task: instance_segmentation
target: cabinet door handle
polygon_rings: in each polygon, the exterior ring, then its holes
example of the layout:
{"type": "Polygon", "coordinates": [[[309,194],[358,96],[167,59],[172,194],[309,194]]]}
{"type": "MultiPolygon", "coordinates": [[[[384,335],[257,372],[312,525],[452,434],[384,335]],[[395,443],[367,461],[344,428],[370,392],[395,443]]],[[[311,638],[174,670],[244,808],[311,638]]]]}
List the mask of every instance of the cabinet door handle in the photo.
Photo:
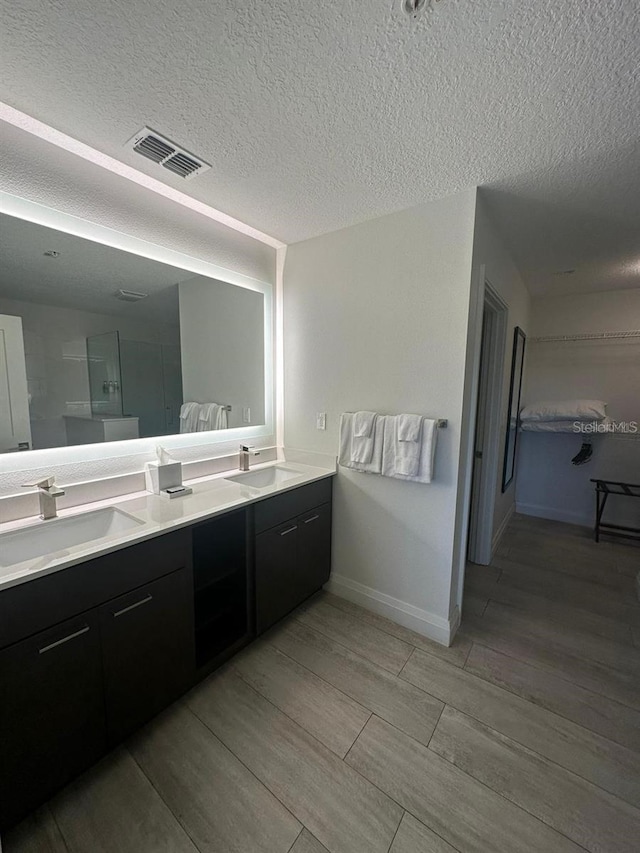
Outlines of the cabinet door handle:
{"type": "Polygon", "coordinates": [[[307,524],[312,522],[318,519],[319,518],[319,514],[316,514],[311,517],[307,519],[304,520],[304,523],[307,524]]]}
{"type": "Polygon", "coordinates": [[[43,654],[82,635],[86,633],[91,629],[86,625],[74,633],[73,633],[39,649],[39,654],[43,654]]]}
{"type": "Polygon", "coordinates": [[[279,536],[284,536],[288,534],[297,530],[297,525],[295,525],[291,527],[284,531],[280,532],[279,536]]]}
{"type": "Polygon", "coordinates": [[[153,597],[150,593],[144,598],[138,601],[133,604],[114,612],[112,617],[116,618],[130,611],[151,601],[153,597]]]}

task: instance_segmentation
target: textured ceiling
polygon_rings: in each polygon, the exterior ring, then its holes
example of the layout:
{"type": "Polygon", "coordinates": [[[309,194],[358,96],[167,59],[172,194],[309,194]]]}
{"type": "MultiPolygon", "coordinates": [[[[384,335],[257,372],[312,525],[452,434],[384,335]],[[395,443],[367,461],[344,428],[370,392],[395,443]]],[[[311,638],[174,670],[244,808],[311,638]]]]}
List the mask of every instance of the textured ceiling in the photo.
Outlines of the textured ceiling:
{"type": "Polygon", "coordinates": [[[11,105],[288,243],[447,195],[474,184],[489,186],[488,203],[533,291],[566,290],[573,285],[549,275],[557,266],[582,267],[586,289],[640,285],[620,265],[634,254],[630,231],[640,219],[640,177],[638,173],[640,28],[637,0],[483,0],[442,0],[415,22],[400,12],[400,0],[278,0],[246,4],[220,0],[135,0],[1,0],[4,28],[0,98],[11,105]],[[188,183],[121,147],[146,123],[213,164],[210,171],[188,183]]]}
{"type": "Polygon", "coordinates": [[[0,248],[2,255],[0,270],[0,297],[159,323],[177,325],[179,321],[177,283],[193,278],[193,273],[186,271],[33,223],[0,214],[0,248]],[[147,293],[147,298],[137,303],[129,303],[116,299],[114,295],[119,288],[147,293]],[[58,258],[47,257],[43,254],[52,250],[60,252],[58,258]]]}

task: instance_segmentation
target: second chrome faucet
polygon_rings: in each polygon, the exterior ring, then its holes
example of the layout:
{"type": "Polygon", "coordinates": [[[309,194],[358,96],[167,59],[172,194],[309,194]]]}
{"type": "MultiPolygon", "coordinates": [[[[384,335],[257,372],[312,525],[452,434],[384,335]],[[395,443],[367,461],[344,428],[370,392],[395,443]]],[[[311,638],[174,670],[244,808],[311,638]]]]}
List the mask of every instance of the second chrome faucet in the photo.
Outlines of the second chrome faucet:
{"type": "Polygon", "coordinates": [[[260,456],[260,452],[256,450],[254,446],[244,444],[240,444],[239,451],[239,471],[246,472],[250,470],[250,457],[260,456]]]}

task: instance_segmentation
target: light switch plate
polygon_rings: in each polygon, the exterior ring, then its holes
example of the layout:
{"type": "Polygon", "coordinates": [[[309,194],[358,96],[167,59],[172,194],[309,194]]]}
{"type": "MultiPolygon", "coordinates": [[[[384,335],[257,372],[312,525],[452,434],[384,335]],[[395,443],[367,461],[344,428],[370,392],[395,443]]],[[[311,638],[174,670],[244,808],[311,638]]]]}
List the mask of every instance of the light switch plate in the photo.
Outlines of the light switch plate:
{"type": "Polygon", "coordinates": [[[326,412],[318,412],[316,415],[316,430],[326,430],[326,412]]]}
{"type": "Polygon", "coordinates": [[[250,407],[243,407],[243,423],[250,423],[251,421],[251,412],[250,407]]]}

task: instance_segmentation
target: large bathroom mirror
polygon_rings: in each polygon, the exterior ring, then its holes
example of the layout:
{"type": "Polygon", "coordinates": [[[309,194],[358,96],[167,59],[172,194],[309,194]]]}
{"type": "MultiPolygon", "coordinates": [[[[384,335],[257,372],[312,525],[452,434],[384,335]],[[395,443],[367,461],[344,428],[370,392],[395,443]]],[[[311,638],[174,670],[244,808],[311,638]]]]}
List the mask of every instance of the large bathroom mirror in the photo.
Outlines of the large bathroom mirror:
{"type": "Polygon", "coordinates": [[[0,453],[4,453],[188,433],[211,432],[265,424],[268,406],[269,285],[250,287],[219,280],[13,216],[0,213],[0,453]]]}

